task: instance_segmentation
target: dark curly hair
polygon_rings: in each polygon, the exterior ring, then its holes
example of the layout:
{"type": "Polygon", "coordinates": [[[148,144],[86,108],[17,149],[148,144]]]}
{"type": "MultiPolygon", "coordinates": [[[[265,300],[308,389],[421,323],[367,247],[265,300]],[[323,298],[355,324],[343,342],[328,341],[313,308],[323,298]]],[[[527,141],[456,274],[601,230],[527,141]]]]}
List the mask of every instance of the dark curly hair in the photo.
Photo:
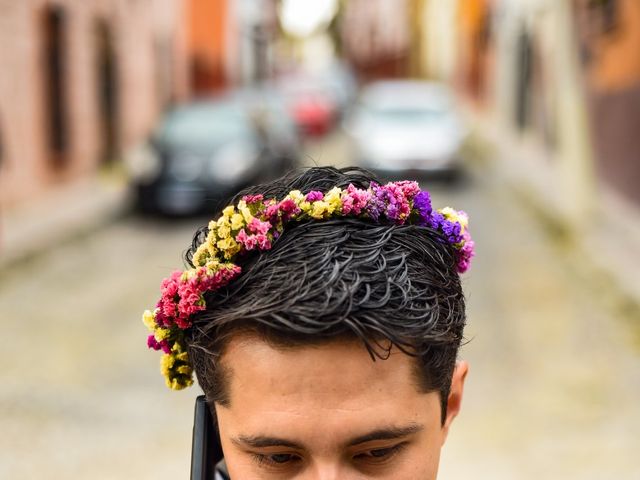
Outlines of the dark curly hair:
{"type": "MultiPolygon", "coordinates": [[[[433,229],[411,225],[401,226],[351,218],[338,218],[333,220],[290,223],[269,251],[248,254],[236,261],[244,273],[226,287],[205,295],[207,309],[197,314],[187,340],[196,375],[210,405],[228,405],[228,370],[218,361],[231,336],[250,331],[276,346],[305,346],[340,339],[356,339],[362,341],[374,360],[387,358],[393,346],[416,358],[416,378],[418,387],[424,392],[439,391],[443,422],[446,415],[446,404],[458,350],[462,341],[465,322],[465,302],[456,265],[454,248],[433,229]]],[[[228,203],[236,203],[242,195],[262,193],[267,198],[282,198],[292,190],[328,190],[335,186],[346,188],[350,183],[359,188],[368,188],[370,182],[379,180],[369,172],[355,168],[317,167],[288,175],[275,181],[246,189],[228,203]]],[[[197,231],[184,259],[192,266],[192,255],[207,236],[207,228],[197,231]]]]}

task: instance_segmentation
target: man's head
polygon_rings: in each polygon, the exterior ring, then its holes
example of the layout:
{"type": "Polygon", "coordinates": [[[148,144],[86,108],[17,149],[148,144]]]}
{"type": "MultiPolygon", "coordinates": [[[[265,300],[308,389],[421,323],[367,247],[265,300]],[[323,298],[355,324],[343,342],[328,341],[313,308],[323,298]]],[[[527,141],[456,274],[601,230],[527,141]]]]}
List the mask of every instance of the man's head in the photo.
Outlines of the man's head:
{"type": "MultiPolygon", "coordinates": [[[[288,225],[269,251],[251,252],[236,261],[243,273],[225,287],[205,294],[206,310],[197,314],[187,343],[199,382],[216,413],[227,464],[232,478],[354,478],[435,479],[440,449],[459,407],[467,364],[456,362],[465,322],[465,306],[457,269],[456,251],[438,232],[424,226],[383,224],[356,218],[338,218],[329,220],[300,222],[288,225]]],[[[318,168],[243,192],[282,199],[290,190],[327,191],[336,186],[346,188],[349,184],[366,189],[374,178],[362,171],[318,168]]],[[[186,257],[189,262],[207,233],[200,231],[186,257]]]]}

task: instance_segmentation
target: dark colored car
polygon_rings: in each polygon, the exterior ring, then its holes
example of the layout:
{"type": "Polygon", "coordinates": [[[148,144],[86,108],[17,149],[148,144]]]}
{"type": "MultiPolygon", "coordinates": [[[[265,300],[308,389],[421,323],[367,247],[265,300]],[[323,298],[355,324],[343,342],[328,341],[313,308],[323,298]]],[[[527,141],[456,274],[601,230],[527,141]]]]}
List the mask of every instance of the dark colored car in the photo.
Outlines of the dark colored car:
{"type": "Polygon", "coordinates": [[[298,165],[299,144],[295,126],[277,97],[261,91],[239,91],[216,99],[196,102],[177,108],[165,117],[147,143],[129,152],[126,162],[129,168],[139,210],[174,215],[185,215],[208,211],[216,208],[221,200],[245,186],[277,177],[298,165]]]}

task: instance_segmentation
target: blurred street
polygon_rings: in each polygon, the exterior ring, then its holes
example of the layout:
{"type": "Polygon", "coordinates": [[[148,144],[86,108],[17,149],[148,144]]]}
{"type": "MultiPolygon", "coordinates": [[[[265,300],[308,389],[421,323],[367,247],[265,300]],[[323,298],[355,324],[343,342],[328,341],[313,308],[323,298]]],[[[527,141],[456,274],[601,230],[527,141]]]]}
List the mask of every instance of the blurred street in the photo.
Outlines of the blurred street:
{"type": "MultiPolygon", "coordinates": [[[[477,166],[459,184],[422,184],[433,190],[435,205],[451,204],[470,213],[478,259],[464,281],[469,305],[468,341],[461,355],[472,364],[463,410],[450,435],[441,466],[441,479],[640,479],[640,467],[634,454],[640,449],[640,417],[637,406],[640,390],[640,349],[630,325],[608,308],[600,293],[580,281],[566,257],[507,187],[477,166]]],[[[3,319],[3,338],[0,401],[0,479],[186,479],[189,468],[193,400],[198,389],[175,393],[166,389],[157,368],[158,356],[145,348],[146,330],[139,318],[142,310],[155,302],[159,281],[173,268],[182,267],[179,253],[186,248],[196,227],[207,220],[158,220],[129,217],[33,259],[0,277],[0,309],[3,319]]],[[[335,136],[307,147],[306,163],[342,165],[348,161],[340,138],[335,136]]]]}
{"type": "Polygon", "coordinates": [[[461,354],[471,365],[463,407],[442,454],[439,480],[639,480],[640,438],[640,210],[640,1],[634,0],[374,0],[27,0],[3,3],[0,19],[0,58],[10,74],[0,76],[0,380],[0,479],[176,480],[189,477],[194,399],[201,390],[169,392],[159,371],[159,355],[148,350],[142,312],[157,302],[161,279],[183,266],[181,256],[197,228],[208,223],[213,205],[246,186],[274,179],[296,167],[356,165],[398,178],[417,178],[439,208],[448,205],[469,213],[477,254],[470,272],[461,277],[468,302],[467,341],[461,354]]]}

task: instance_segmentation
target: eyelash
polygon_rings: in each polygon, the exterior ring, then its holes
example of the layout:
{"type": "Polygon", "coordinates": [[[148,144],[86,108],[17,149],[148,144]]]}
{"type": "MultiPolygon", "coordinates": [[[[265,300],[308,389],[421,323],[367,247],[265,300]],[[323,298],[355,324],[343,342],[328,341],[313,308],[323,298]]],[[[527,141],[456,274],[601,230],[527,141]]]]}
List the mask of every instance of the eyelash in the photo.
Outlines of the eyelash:
{"type": "MultiPolygon", "coordinates": [[[[389,461],[401,452],[407,445],[407,441],[387,448],[372,449],[354,456],[354,460],[359,460],[371,463],[384,463],[389,461]],[[382,453],[380,456],[376,456],[373,452],[382,453]]],[[[275,467],[284,467],[291,466],[302,460],[297,454],[266,454],[252,453],[251,455],[254,461],[260,466],[275,467]],[[280,463],[272,458],[277,456],[285,456],[290,458],[280,463]]]]}
{"type": "Polygon", "coordinates": [[[397,455],[406,448],[408,442],[405,442],[386,448],[373,449],[354,456],[354,459],[362,460],[371,463],[384,463],[389,461],[397,455]],[[373,451],[374,452],[383,453],[379,456],[372,455],[373,451]]]}
{"type": "Polygon", "coordinates": [[[257,464],[261,466],[276,467],[280,467],[289,466],[294,463],[302,459],[296,454],[266,454],[252,453],[251,455],[253,459],[257,464]],[[278,456],[287,456],[291,458],[283,462],[278,462],[273,460],[272,458],[278,456]]]}

